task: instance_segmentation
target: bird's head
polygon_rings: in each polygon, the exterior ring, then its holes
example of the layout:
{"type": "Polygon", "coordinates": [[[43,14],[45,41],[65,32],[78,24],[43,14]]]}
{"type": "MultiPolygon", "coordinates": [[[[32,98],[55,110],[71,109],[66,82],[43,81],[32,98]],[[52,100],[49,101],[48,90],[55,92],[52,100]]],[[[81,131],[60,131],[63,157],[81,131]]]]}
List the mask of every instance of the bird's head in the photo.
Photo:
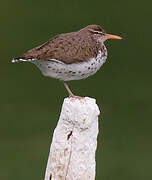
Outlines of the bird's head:
{"type": "Polygon", "coordinates": [[[121,40],[122,38],[120,36],[108,34],[103,30],[105,29],[103,29],[98,25],[88,25],[88,26],[82,29],[82,31],[83,31],[90,34],[97,42],[102,43],[106,40],[109,39],[116,39],[121,40]]]}

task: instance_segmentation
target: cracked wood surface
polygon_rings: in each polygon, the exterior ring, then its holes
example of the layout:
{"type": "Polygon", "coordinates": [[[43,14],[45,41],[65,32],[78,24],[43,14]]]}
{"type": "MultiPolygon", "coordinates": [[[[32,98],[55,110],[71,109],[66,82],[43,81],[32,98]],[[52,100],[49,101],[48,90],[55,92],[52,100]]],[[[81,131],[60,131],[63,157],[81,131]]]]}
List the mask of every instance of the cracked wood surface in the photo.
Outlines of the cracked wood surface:
{"type": "Polygon", "coordinates": [[[98,124],[98,115],[100,114],[99,109],[94,99],[86,97],[81,99],[67,98],[64,99],[60,116],[57,126],[54,131],[53,137],[47,164],[45,176],[45,180],[95,180],[95,164],[96,166],[95,158],[95,154],[97,146],[98,124]]]}

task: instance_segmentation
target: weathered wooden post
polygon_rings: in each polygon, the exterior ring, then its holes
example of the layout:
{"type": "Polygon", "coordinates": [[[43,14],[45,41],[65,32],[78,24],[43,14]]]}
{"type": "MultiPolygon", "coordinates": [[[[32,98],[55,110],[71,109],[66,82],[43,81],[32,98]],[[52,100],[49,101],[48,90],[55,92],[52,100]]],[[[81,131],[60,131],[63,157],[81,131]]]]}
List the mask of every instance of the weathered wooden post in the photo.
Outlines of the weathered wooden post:
{"type": "Polygon", "coordinates": [[[53,137],[47,164],[45,176],[44,180],[95,180],[95,169],[96,163],[95,158],[95,154],[97,146],[98,124],[98,117],[100,113],[95,99],[86,97],[81,99],[67,98],[64,99],[60,116],[57,126],[54,131],[53,137]]]}

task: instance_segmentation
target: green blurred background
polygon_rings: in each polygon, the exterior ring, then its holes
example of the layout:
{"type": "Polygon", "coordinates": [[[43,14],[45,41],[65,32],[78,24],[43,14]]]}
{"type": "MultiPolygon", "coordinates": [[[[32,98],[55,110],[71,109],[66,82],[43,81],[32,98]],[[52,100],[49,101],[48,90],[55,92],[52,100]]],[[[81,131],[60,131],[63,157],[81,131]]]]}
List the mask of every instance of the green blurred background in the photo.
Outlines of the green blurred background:
{"type": "Polygon", "coordinates": [[[85,80],[75,81],[69,83],[73,90],[77,95],[93,97],[97,99],[97,103],[102,111],[101,115],[99,119],[100,124],[100,133],[98,137],[98,148],[96,157],[97,161],[97,169],[96,180],[135,180],[152,179],[152,135],[151,131],[152,121],[151,113],[152,109],[152,70],[151,44],[152,42],[152,25],[151,21],[152,13],[152,1],[148,1],[130,0],[126,1],[118,0],[117,1],[81,0],[74,1],[70,0],[65,1],[59,0],[52,1],[50,0],[25,0],[21,1],[17,0],[7,0],[1,2],[0,18],[1,22],[0,31],[1,41],[0,46],[1,52],[0,69],[0,79],[1,83],[0,94],[0,180],[15,180],[19,179],[26,180],[43,179],[52,135],[58,119],[63,99],[67,96],[67,92],[61,83],[54,79],[43,77],[38,69],[33,65],[29,63],[20,63],[14,64],[10,63],[10,58],[18,56],[27,50],[43,43],[56,34],[73,31],[77,30],[89,24],[99,24],[109,33],[120,35],[125,39],[122,41],[110,40],[105,43],[108,50],[108,59],[106,63],[97,74],[85,80]]]}

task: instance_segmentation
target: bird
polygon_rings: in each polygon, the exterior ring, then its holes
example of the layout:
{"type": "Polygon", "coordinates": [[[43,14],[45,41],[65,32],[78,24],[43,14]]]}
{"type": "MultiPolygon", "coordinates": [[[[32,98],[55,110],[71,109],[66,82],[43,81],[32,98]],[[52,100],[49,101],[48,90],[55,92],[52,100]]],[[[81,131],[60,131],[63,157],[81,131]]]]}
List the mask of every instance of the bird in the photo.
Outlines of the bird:
{"type": "Polygon", "coordinates": [[[32,49],[24,53],[18,57],[12,59],[12,63],[19,62],[29,62],[35,64],[40,70],[43,75],[57,79],[63,83],[70,97],[75,98],[81,98],[73,94],[67,83],[67,81],[84,79],[96,73],[106,61],[107,57],[107,50],[104,43],[107,39],[117,39],[121,41],[122,37],[116,35],[108,34],[105,31],[100,25],[89,25],[77,31],[68,33],[59,34],[53,37],[43,44],[32,49]]]}

